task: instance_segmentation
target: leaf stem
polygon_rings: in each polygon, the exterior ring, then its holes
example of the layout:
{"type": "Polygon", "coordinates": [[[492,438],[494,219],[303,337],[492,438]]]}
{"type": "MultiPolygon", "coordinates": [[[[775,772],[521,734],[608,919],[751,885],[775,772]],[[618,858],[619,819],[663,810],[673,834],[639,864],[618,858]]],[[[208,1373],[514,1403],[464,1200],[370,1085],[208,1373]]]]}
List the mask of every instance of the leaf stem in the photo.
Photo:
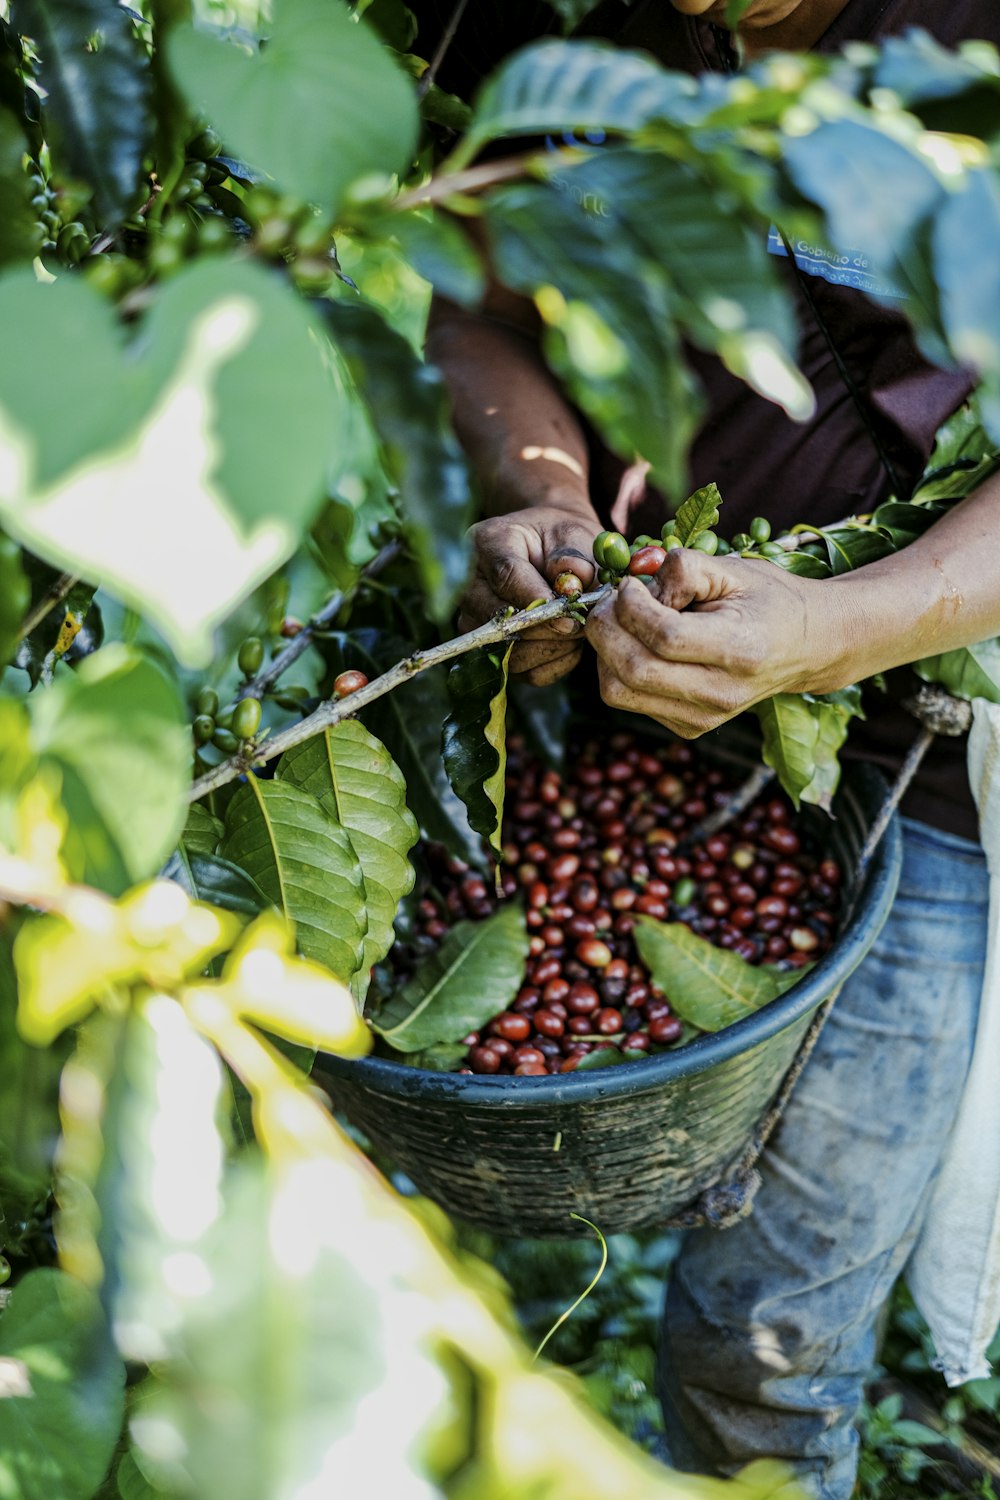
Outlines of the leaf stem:
{"type": "Polygon", "coordinates": [[[392,205],[393,210],[401,212],[436,203],[453,196],[478,192],[501,183],[537,174],[584,159],[584,154],[578,148],[568,147],[552,152],[530,151],[442,174],[400,195],[392,205]]]}
{"type": "Polygon", "coordinates": [[[600,1280],[608,1263],[608,1249],[606,1239],[598,1226],[579,1214],[572,1212],[570,1217],[588,1225],[596,1233],[602,1248],[602,1259],[597,1271],[586,1288],[560,1316],[546,1334],[532,1356],[532,1363],[536,1362],[547,1344],[558,1330],[563,1325],[595,1288],[600,1280]]]}
{"type": "MultiPolygon", "coordinates": [[[[397,688],[417,674],[482,647],[509,640],[525,630],[569,616],[578,608],[592,606],[608,595],[611,585],[573,599],[558,598],[534,608],[496,617],[477,629],[434,647],[415,652],[346,698],[328,700],[305,719],[270,738],[252,758],[254,764],[268,761],[346,718],[352,717],[369,704],[397,688]]],[[[245,773],[249,769],[247,757],[237,754],[196,780],[191,787],[188,801],[194,802],[245,773]]]]}

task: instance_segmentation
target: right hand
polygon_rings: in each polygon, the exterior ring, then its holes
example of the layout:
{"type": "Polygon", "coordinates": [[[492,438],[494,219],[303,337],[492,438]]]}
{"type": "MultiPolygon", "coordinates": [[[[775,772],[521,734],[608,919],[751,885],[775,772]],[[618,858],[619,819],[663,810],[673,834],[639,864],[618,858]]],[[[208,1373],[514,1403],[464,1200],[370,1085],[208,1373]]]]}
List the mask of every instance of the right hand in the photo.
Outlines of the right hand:
{"type": "MultiPolygon", "coordinates": [[[[602,526],[595,514],[581,508],[580,512],[550,507],[535,507],[485,520],[470,528],[476,555],[475,573],[461,604],[458,626],[463,633],[480,626],[510,605],[520,610],[536,599],[552,597],[551,584],[562,571],[574,572],[588,590],[597,576],[591,546],[602,526]]],[[[520,633],[511,655],[511,670],[535,685],[548,685],[571,671],[582,652],[582,627],[568,617],[520,633]]]]}

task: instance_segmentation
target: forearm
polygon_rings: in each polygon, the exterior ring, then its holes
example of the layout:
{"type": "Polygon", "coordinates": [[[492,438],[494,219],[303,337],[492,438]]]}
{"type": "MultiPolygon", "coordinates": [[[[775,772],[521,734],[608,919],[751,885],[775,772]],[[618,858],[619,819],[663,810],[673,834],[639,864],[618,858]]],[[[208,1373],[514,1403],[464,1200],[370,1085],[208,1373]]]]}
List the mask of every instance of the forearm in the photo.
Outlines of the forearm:
{"type": "Polygon", "coordinates": [[[1000,635],[1000,474],[940,519],[918,540],[891,556],[821,586],[836,591],[837,606],[833,620],[842,622],[841,649],[833,653],[831,681],[817,684],[817,691],[857,681],[881,671],[1000,635]]]}
{"type": "Polygon", "coordinates": [[[432,316],[427,339],[428,354],[444,375],[452,399],[455,428],[483,489],[485,515],[496,516],[542,506],[590,518],[594,515],[588,492],[589,466],[586,440],[579,421],[561,393],[531,337],[489,317],[438,304],[432,316]]]}

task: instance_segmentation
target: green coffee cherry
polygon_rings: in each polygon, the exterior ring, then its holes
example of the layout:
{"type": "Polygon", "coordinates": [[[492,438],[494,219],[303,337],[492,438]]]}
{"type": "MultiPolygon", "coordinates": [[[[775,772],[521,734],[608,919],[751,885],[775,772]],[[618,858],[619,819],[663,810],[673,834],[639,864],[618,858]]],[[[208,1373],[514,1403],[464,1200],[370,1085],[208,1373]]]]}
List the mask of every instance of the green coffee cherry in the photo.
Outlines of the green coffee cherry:
{"type": "Polygon", "coordinates": [[[674,535],[677,523],[675,517],[667,521],[663,526],[661,532],[661,541],[665,543],[667,538],[674,535]]]}
{"type": "Polygon", "coordinates": [[[785,557],[785,549],[775,542],[765,541],[760,544],[758,549],[761,556],[770,559],[779,559],[785,557]]]}
{"type": "Polygon", "coordinates": [[[601,585],[605,585],[614,581],[617,575],[607,568],[601,567],[598,571],[598,581],[601,585]]]}
{"type": "Polygon", "coordinates": [[[593,556],[600,568],[605,566],[604,550],[607,541],[613,534],[610,530],[605,529],[599,532],[593,543],[593,556]]]}
{"type": "Polygon", "coordinates": [[[207,216],[197,229],[197,246],[200,251],[210,254],[228,249],[234,241],[233,233],[222,216],[212,214],[207,216]]]}
{"type": "Polygon", "coordinates": [[[719,539],[714,531],[708,530],[698,535],[690,545],[693,550],[697,550],[708,555],[715,555],[718,549],[719,539]]]}
{"type": "Polygon", "coordinates": [[[239,740],[232,732],[224,728],[217,728],[212,738],[212,742],[215,747],[227,754],[233,754],[239,747],[239,740]]]}
{"type": "Polygon", "coordinates": [[[631,557],[631,552],[628,542],[620,533],[611,532],[604,543],[604,565],[615,573],[623,573],[627,571],[631,557]]]}
{"type": "Polygon", "coordinates": [[[84,225],[78,221],[71,221],[60,230],[57,242],[58,254],[70,264],[78,264],[89,249],[90,237],[84,225]]]}
{"type": "Polygon", "coordinates": [[[257,636],[252,636],[245,639],[239,649],[237,661],[240,670],[246,678],[252,678],[260,669],[264,659],[264,647],[262,641],[257,636]]]}
{"type": "Polygon", "coordinates": [[[5,1256],[0,1255],[0,1286],[4,1285],[10,1278],[11,1274],[11,1267],[9,1262],[5,1256]]]}
{"type": "Polygon", "coordinates": [[[677,882],[673,892],[673,902],[679,908],[684,908],[690,905],[694,899],[697,887],[694,880],[689,877],[685,877],[677,882]]]}
{"type": "Polygon", "coordinates": [[[663,538],[662,545],[668,551],[683,547],[683,545],[679,539],[675,534],[671,534],[663,538]]]}
{"type": "Polygon", "coordinates": [[[256,733],[261,723],[261,704],[256,698],[248,697],[238,701],[233,716],[232,731],[239,740],[250,740],[256,733]]]}
{"type": "Polygon", "coordinates": [[[212,127],[208,126],[192,139],[188,144],[187,150],[190,157],[204,161],[218,154],[222,148],[222,139],[212,127]]]}
{"type": "Polygon", "coordinates": [[[196,744],[203,745],[211,740],[216,730],[216,720],[209,714],[199,714],[193,722],[193,733],[196,744]]]}
{"type": "Polygon", "coordinates": [[[759,544],[769,541],[771,534],[771,524],[765,517],[757,516],[751,522],[749,528],[749,534],[752,540],[759,544]]]}
{"type": "Polygon", "coordinates": [[[227,707],[219,711],[214,715],[217,726],[228,729],[231,727],[236,704],[229,704],[227,707]]]}
{"type": "Polygon", "coordinates": [[[219,705],[218,693],[210,687],[205,687],[198,693],[195,704],[197,715],[210,715],[214,717],[217,713],[219,705]]]}
{"type": "Polygon", "coordinates": [[[750,548],[754,545],[752,537],[747,533],[738,533],[731,538],[731,546],[733,551],[741,553],[750,548]]]}
{"type": "Polygon", "coordinates": [[[716,555],[721,556],[728,555],[732,550],[732,549],[728,541],[723,538],[718,538],[718,545],[716,555]]]}
{"type": "Polygon", "coordinates": [[[635,553],[645,547],[653,545],[661,545],[658,540],[646,534],[641,534],[634,539],[630,544],[630,551],[631,555],[635,555],[635,553]]]}

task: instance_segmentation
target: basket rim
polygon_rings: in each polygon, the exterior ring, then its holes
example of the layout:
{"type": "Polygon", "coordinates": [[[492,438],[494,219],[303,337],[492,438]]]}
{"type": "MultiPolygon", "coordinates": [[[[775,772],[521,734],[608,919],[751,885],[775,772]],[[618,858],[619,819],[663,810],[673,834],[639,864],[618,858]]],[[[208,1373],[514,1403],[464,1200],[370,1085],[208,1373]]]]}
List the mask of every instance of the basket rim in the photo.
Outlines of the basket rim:
{"type": "MultiPolygon", "coordinates": [[[[891,820],[870,863],[852,918],[836,943],[803,980],[757,1012],[716,1033],[703,1035],[681,1048],[622,1065],[554,1077],[444,1073],[413,1067],[384,1058],[345,1059],[320,1051],[316,1060],[320,1083],[324,1073],[375,1091],[415,1100],[433,1098],[506,1109],[578,1103],[654,1092],[666,1084],[703,1073],[765,1042],[811,1013],[850,976],[872,945],[889,914],[896,893],[902,864],[902,835],[898,810],[891,820]]],[[[889,791],[884,775],[866,763],[847,766],[839,798],[876,806],[889,791]]]]}

